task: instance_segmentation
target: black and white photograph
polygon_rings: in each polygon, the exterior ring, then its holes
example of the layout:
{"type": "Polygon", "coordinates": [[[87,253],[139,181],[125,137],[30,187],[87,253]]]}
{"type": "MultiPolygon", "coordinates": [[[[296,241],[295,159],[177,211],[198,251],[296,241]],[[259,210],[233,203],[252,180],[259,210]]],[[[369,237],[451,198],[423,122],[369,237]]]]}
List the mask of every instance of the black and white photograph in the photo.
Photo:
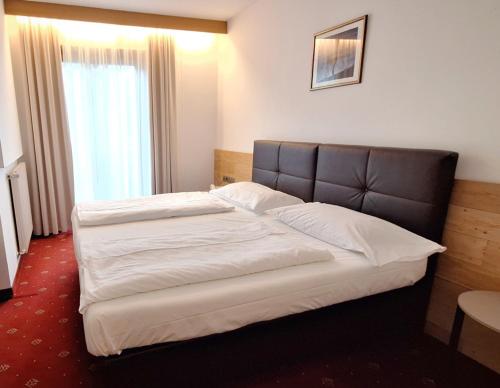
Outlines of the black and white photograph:
{"type": "Polygon", "coordinates": [[[321,32],[315,35],[314,44],[313,64],[311,86],[311,90],[320,89],[357,83],[361,82],[361,74],[363,55],[363,50],[367,16],[355,19],[321,32]]]}

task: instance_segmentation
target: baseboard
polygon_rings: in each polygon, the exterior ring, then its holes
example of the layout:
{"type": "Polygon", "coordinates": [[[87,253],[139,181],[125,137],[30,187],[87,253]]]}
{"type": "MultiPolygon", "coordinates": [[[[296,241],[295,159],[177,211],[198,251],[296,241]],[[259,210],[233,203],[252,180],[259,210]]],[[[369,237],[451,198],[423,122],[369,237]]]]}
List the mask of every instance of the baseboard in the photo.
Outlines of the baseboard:
{"type": "Polygon", "coordinates": [[[0,290],[0,302],[3,302],[8,300],[12,298],[13,296],[13,292],[12,288],[6,288],[8,289],[4,289],[0,290]]]}

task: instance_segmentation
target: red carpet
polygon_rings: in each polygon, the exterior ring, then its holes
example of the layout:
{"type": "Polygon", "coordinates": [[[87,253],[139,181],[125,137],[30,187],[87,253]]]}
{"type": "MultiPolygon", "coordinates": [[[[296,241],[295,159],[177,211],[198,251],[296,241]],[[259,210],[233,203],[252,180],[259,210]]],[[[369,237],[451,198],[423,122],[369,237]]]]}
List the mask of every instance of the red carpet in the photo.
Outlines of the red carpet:
{"type": "Polygon", "coordinates": [[[327,387],[346,388],[361,387],[500,387],[500,379],[498,375],[467,358],[454,352],[434,339],[424,336],[410,343],[393,338],[360,339],[357,332],[354,339],[330,341],[324,325],[312,322],[310,327],[301,326],[304,322],[286,321],[243,330],[233,334],[193,342],[182,346],[124,360],[93,372],[88,367],[97,360],[86,352],[81,317],[77,310],[79,295],[77,267],[72,248],[72,238],[70,234],[33,240],[29,254],[22,258],[16,280],[13,299],[0,305],[0,388],[21,387],[181,387],[327,387]],[[315,340],[314,331],[321,334],[315,340]]]}
{"type": "Polygon", "coordinates": [[[87,371],[90,358],[85,351],[81,316],[77,312],[79,296],[77,265],[73,255],[72,235],[60,235],[56,237],[33,240],[28,254],[23,257],[20,263],[14,287],[14,299],[0,305],[0,387],[56,387],[89,386],[89,377],[87,371]]]}

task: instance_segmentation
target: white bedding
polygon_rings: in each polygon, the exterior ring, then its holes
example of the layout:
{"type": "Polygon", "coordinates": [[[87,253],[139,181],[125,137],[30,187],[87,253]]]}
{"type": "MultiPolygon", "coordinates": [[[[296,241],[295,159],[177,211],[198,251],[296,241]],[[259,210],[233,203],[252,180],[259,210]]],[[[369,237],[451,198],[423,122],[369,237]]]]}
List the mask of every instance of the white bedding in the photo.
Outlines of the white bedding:
{"type": "MultiPolygon", "coordinates": [[[[427,259],[406,263],[392,263],[382,267],[375,267],[361,254],[335,247],[303,234],[267,216],[251,216],[287,233],[289,239],[305,242],[319,249],[329,249],[336,259],[284,268],[241,276],[180,286],[93,303],[84,311],[84,325],[87,348],[94,355],[105,355],[118,354],[124,349],[164,342],[183,340],[231,330],[256,322],[268,320],[382,292],[413,284],[425,275],[427,259]]],[[[173,220],[158,220],[144,222],[105,226],[96,228],[80,227],[74,222],[75,249],[77,257],[81,260],[80,241],[105,234],[110,237],[130,234],[139,230],[143,233],[153,233],[173,220]]],[[[87,285],[80,266],[80,287],[84,293],[87,285]]],[[[237,208],[235,213],[251,215],[245,211],[237,208]]],[[[207,215],[202,218],[214,218],[218,215],[207,215]]]]}
{"type": "Polygon", "coordinates": [[[318,248],[317,244],[290,237],[287,232],[260,220],[252,215],[239,212],[209,215],[150,221],[147,228],[132,224],[130,228],[123,228],[119,236],[111,231],[118,226],[110,226],[94,228],[95,233],[80,233],[78,241],[79,261],[81,280],[86,286],[81,290],[80,305],[80,312],[84,312],[90,304],[126,296],[168,288],[203,282],[240,276],[292,266],[333,259],[331,252],[323,247],[318,248]]]}
{"type": "Polygon", "coordinates": [[[219,213],[234,210],[234,206],[226,202],[207,192],[187,192],[183,193],[171,193],[123,200],[111,201],[98,201],[76,204],[75,211],[78,221],[81,226],[92,226],[114,224],[166,218],[184,216],[219,213]]]}

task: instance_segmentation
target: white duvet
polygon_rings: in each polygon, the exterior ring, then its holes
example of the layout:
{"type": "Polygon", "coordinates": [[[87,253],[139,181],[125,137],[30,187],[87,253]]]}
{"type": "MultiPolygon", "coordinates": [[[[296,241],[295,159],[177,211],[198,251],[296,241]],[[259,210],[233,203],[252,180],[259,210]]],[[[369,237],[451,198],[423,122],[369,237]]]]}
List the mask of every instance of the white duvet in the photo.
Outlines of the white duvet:
{"type": "Polygon", "coordinates": [[[189,217],[173,218],[161,224],[161,228],[154,233],[144,232],[139,228],[132,235],[118,236],[111,233],[94,234],[92,239],[80,238],[78,249],[80,270],[83,278],[80,302],[80,312],[84,312],[89,305],[93,303],[150,291],[203,282],[241,276],[260,272],[333,259],[333,255],[329,250],[292,238],[286,233],[250,215],[237,212],[232,212],[204,217],[189,217]]]}
{"type": "Polygon", "coordinates": [[[150,220],[173,217],[220,213],[235,210],[233,206],[211,194],[206,192],[188,192],[184,193],[171,193],[123,200],[111,201],[98,201],[76,204],[75,211],[78,221],[81,226],[93,226],[150,220]]]}

